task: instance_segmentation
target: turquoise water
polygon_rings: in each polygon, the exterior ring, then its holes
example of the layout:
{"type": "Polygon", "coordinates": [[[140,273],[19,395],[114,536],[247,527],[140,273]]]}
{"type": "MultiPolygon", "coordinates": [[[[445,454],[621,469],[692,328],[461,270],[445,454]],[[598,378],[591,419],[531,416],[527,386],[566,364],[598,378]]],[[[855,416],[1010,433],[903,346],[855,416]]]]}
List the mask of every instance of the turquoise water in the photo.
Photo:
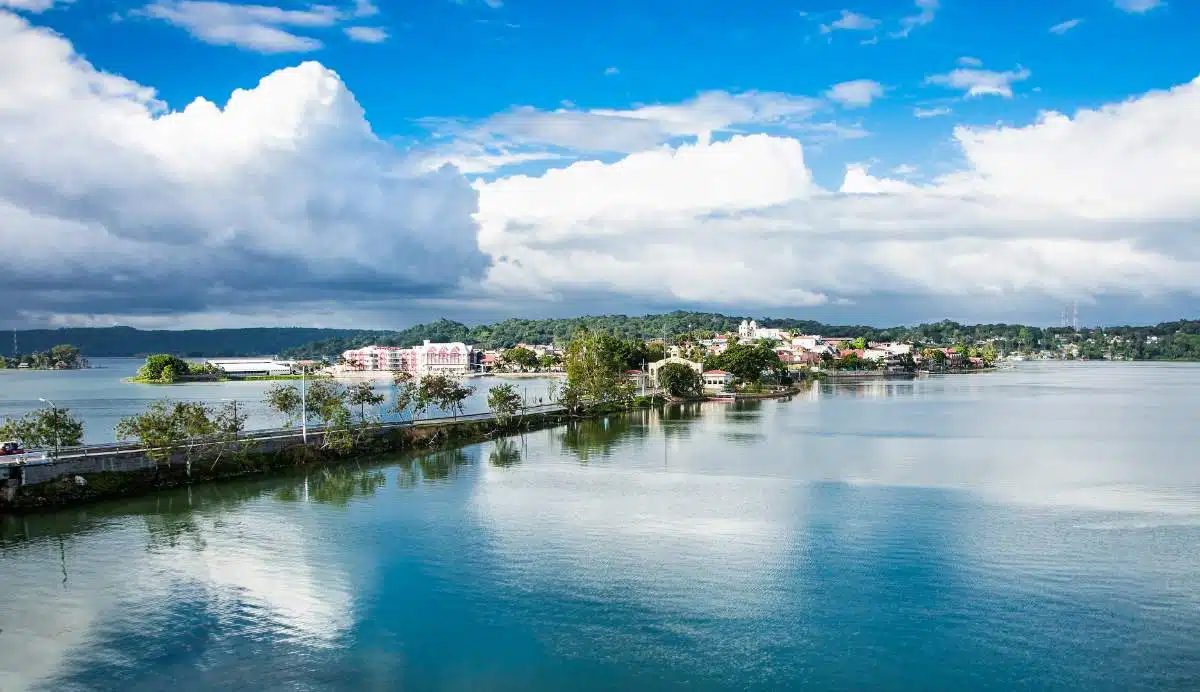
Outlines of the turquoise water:
{"type": "Polygon", "coordinates": [[[1011,372],[816,390],[787,402],[703,405],[613,417],[447,452],[304,476],[199,487],[87,508],[5,520],[0,524],[0,690],[23,690],[1197,690],[1200,678],[1200,367],[1104,364],[1029,364],[1011,372]]]}
{"type": "MultiPolygon", "coordinates": [[[[264,381],[193,383],[170,385],[127,383],[121,380],[134,376],[145,359],[119,358],[93,358],[89,369],[69,371],[0,370],[0,419],[19,416],[43,406],[39,399],[44,398],[63,408],[83,422],[85,443],[115,442],[115,424],[123,417],[143,412],[152,401],[165,398],[180,401],[202,401],[218,406],[234,400],[248,416],[247,429],[277,428],[285,425],[285,420],[265,407],[263,400],[266,390],[280,382],[264,381]]],[[[486,412],[486,390],[501,380],[489,378],[470,378],[467,383],[476,387],[476,392],[465,404],[465,413],[486,412]]],[[[510,381],[532,402],[548,397],[547,380],[531,378],[510,381]]],[[[384,375],[375,382],[377,390],[389,397],[384,407],[391,406],[390,377],[384,375]]],[[[439,415],[439,411],[431,411],[426,415],[439,415]]]]}

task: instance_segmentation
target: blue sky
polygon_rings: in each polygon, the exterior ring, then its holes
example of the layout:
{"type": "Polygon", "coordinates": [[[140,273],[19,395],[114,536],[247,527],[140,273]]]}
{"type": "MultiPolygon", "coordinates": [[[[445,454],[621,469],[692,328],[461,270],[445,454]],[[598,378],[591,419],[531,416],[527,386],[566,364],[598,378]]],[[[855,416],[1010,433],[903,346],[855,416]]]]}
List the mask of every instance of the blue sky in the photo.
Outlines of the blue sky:
{"type": "MultiPolygon", "coordinates": [[[[1005,3],[941,0],[928,21],[900,39],[904,18],[921,16],[921,9],[908,1],[734,3],[706,0],[688,3],[623,0],[594,5],[543,0],[510,0],[495,7],[481,0],[423,0],[377,4],[378,14],[319,28],[283,27],[324,44],[315,50],[276,52],[209,44],[163,21],[139,15],[145,5],[107,2],[63,6],[38,18],[73,41],[81,53],[101,67],[154,87],[171,107],[182,108],[199,95],[221,104],[235,88],[251,88],[264,74],[312,58],[340,73],[365,109],[374,131],[382,137],[420,138],[428,134],[419,122],[429,116],[482,118],[520,104],[551,110],[568,101],[585,108],[625,108],[638,104],[679,102],[711,89],[817,95],[839,82],[871,78],[885,86],[886,97],[848,119],[877,135],[874,142],[845,141],[814,158],[822,176],[839,176],[845,159],[876,157],[900,163],[930,157],[930,147],[941,147],[956,124],[1026,123],[1040,110],[1093,107],[1192,79],[1197,73],[1196,27],[1200,26],[1200,4],[1184,2],[1165,3],[1144,12],[1125,12],[1110,0],[1005,3]],[[956,92],[923,82],[928,75],[953,70],[963,57],[979,59],[989,71],[1031,70],[1012,98],[954,102],[956,92]],[[354,42],[341,31],[348,26],[381,27],[389,36],[380,44],[354,42]],[[841,18],[844,10],[879,22],[874,29],[821,31],[841,18]],[[954,117],[912,118],[913,108],[952,107],[954,117]],[[1061,35],[1048,29],[1074,19],[1080,23],[1061,35]]],[[[277,7],[302,11],[313,6],[302,3],[281,3],[277,7]]]]}
{"type": "MultiPolygon", "coordinates": [[[[1160,114],[1131,108],[1098,124],[1075,113],[1146,98],[1148,93],[1187,86],[1200,72],[1200,3],[1155,0],[765,2],[649,2],[567,3],[544,0],[417,0],[329,5],[178,1],[137,3],[0,0],[16,34],[67,46],[51,58],[151,88],[160,104],[132,98],[158,121],[202,97],[225,111],[235,89],[251,94],[240,116],[196,121],[195,141],[164,144],[123,161],[140,137],[113,155],[124,164],[105,171],[100,154],[88,159],[97,196],[115,178],[172,179],[173,157],[205,157],[205,138],[228,143],[234,131],[274,132],[285,118],[299,158],[253,173],[273,205],[259,224],[155,211],[139,218],[130,201],[118,210],[66,210],[79,183],[33,167],[31,155],[9,171],[27,181],[57,180],[30,199],[28,189],[0,189],[0,201],[68,223],[98,223],[113,238],[171,246],[197,241],[220,267],[219,249],[240,250],[236,264],[198,281],[256,297],[241,307],[225,305],[219,294],[152,300],[100,300],[124,292],[99,276],[75,301],[51,280],[9,321],[173,324],[270,323],[296,318],[278,294],[230,272],[262,273],[250,256],[282,261],[308,323],[404,322],[436,315],[488,320],[516,309],[535,314],[698,307],[874,321],[935,317],[1052,320],[1063,301],[1082,300],[1100,320],[1143,314],[1150,320],[1194,312],[1191,256],[1178,250],[1195,234],[1197,215],[1179,205],[1191,189],[1170,190],[1143,204],[1118,171],[1131,150],[1150,168],[1170,172],[1177,148],[1149,129],[1157,121],[1197,130],[1190,92],[1180,94],[1160,114]],[[261,225],[297,226],[287,207],[312,234],[355,239],[334,270],[259,233],[261,225]],[[355,198],[365,161],[380,171],[408,171],[388,200],[355,198]],[[946,266],[917,277],[900,262],[919,235],[921,256],[947,255],[946,266]],[[1067,176],[1017,190],[1024,177],[1005,151],[1028,152],[1030,169],[1067,176]],[[1044,194],[1100,169],[1114,172],[1085,191],[1050,200],[1044,194]],[[1043,209],[1002,223],[974,217],[979,198],[1002,209],[1043,209]],[[627,250],[636,244],[691,258],[664,270],[627,250]],[[994,253],[1010,255],[1013,267],[985,277],[963,269],[994,253]],[[1108,126],[1154,145],[1090,146],[1083,137],[1108,138],[1108,126]],[[389,229],[378,208],[383,200],[414,211],[402,229],[389,229]],[[330,107],[314,90],[328,87],[364,112],[330,107]],[[1045,111],[1067,116],[1070,133],[1037,127],[1045,111]],[[792,264],[770,263],[774,281],[757,285],[766,254],[790,256],[792,264]],[[941,291],[936,273],[960,285],[979,276],[978,289],[941,291]],[[707,234],[722,254],[705,256],[689,240],[707,234]],[[449,233],[423,210],[435,208],[455,217],[449,233]],[[286,191],[303,188],[318,196],[294,204],[286,191]],[[433,254],[411,261],[403,249],[420,246],[433,254]],[[956,207],[930,216],[926,211],[952,197],[956,207]],[[1029,276],[1030,262],[1062,279],[1029,276]],[[367,145],[344,137],[365,127],[367,145]],[[981,135],[971,151],[962,127],[981,135]],[[850,166],[868,176],[851,186],[850,166]],[[1111,157],[1084,162],[1094,148],[1111,157]],[[880,257],[860,267],[852,255],[880,257]],[[739,221],[716,230],[714,217],[739,221]],[[824,247],[829,261],[806,259],[824,247]],[[580,204],[546,206],[546,197],[580,204]],[[312,160],[343,163],[324,171],[312,160]],[[638,284],[624,276],[658,276],[638,284]],[[974,178],[969,190],[955,174],[974,178]]],[[[248,169],[240,155],[211,162],[227,192],[248,169]]],[[[185,179],[169,194],[212,198],[211,177],[185,179]]],[[[64,85],[54,104],[28,104],[32,122],[42,107],[70,108],[79,93],[64,85]]],[[[119,273],[152,282],[146,267],[114,258],[119,273]]],[[[117,93],[94,107],[126,112],[130,95],[117,93]]],[[[149,122],[146,138],[163,140],[164,122],[149,122]]],[[[111,146],[113,140],[97,130],[86,141],[111,146]]]]}

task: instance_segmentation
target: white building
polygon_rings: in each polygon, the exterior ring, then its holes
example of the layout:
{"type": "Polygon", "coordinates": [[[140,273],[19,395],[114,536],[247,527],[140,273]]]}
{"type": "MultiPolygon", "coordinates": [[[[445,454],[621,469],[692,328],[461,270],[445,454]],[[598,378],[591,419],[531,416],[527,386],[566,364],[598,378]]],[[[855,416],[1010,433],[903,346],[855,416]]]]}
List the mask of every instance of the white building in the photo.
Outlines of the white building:
{"type": "Polygon", "coordinates": [[[256,377],[285,375],[293,373],[293,363],[271,359],[262,359],[240,358],[236,359],[211,359],[205,361],[207,365],[219,368],[231,377],[256,377]]]}
{"type": "Polygon", "coordinates": [[[733,384],[735,379],[733,374],[722,370],[711,370],[702,372],[703,384],[705,390],[711,392],[716,392],[727,391],[733,384]]]}
{"type": "Polygon", "coordinates": [[[673,363],[681,364],[691,368],[698,373],[702,373],[703,369],[702,364],[679,357],[669,357],[649,364],[648,369],[651,383],[657,383],[659,371],[663,366],[673,363]]]}
{"type": "Polygon", "coordinates": [[[908,343],[888,342],[870,344],[872,348],[882,350],[892,355],[903,355],[911,353],[913,349],[913,345],[908,343]]]}
{"type": "Polygon", "coordinates": [[[781,341],[785,339],[785,330],[759,327],[755,320],[747,321],[743,320],[739,327],[738,333],[741,340],[748,340],[767,339],[781,341]]]}
{"type": "Polygon", "coordinates": [[[465,373],[471,371],[472,349],[462,342],[442,343],[432,343],[427,340],[421,345],[407,348],[373,345],[344,352],[342,357],[354,368],[367,371],[403,371],[415,374],[440,373],[465,373]]]}
{"type": "Polygon", "coordinates": [[[891,354],[885,350],[874,348],[866,348],[868,349],[863,349],[861,357],[864,360],[873,361],[877,361],[885,359],[891,354]]]}

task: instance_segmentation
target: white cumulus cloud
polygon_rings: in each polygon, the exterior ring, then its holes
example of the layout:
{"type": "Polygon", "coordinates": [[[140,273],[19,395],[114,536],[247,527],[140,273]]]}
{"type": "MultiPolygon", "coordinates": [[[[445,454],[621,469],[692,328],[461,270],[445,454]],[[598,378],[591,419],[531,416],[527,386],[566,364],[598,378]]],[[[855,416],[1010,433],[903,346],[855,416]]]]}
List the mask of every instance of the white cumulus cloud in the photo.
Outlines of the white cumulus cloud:
{"type": "Polygon", "coordinates": [[[569,299],[606,292],[676,304],[804,306],[890,294],[920,300],[996,301],[1010,308],[1014,301],[1105,294],[1141,296],[1200,291],[1200,159],[1189,154],[1200,146],[1193,115],[1200,106],[1200,81],[1074,116],[1048,112],[1026,127],[958,128],[954,135],[966,165],[925,185],[872,175],[864,165],[850,166],[838,191],[824,189],[812,182],[800,143],[789,137],[754,135],[634,153],[615,163],[581,162],[534,177],[515,176],[479,183],[480,246],[496,259],[485,284],[492,293],[569,299]]]}
{"type": "Polygon", "coordinates": [[[453,169],[415,175],[410,160],[373,134],[358,103],[337,74],[314,62],[273,72],[251,89],[233,91],[224,106],[199,98],[180,110],[169,110],[152,89],[92,67],[60,36],[0,11],[0,238],[10,250],[10,267],[0,281],[12,304],[32,314],[194,312],[233,306],[294,306],[341,296],[367,301],[377,297],[454,292],[462,279],[478,275],[488,262],[478,251],[471,217],[477,198],[467,182],[453,169]]]}

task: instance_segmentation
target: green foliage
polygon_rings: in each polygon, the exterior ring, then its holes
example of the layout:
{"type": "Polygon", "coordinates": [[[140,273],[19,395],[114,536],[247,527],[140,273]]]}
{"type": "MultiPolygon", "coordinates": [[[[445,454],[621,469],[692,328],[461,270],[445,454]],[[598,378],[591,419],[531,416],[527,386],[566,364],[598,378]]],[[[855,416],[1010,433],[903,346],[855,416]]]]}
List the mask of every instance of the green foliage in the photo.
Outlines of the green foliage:
{"type": "Polygon", "coordinates": [[[398,416],[408,412],[414,421],[425,409],[420,407],[422,403],[419,396],[419,386],[411,374],[403,371],[395,371],[393,375],[393,382],[394,404],[392,409],[398,416]]]}
{"type": "Polygon", "coordinates": [[[759,382],[767,375],[779,373],[783,368],[778,356],[772,348],[762,344],[750,344],[738,343],[728,347],[724,353],[706,358],[704,362],[705,369],[719,369],[727,371],[743,382],[759,382]]]}
{"type": "Polygon", "coordinates": [[[186,361],[169,354],[158,354],[147,357],[145,362],[138,370],[136,379],[147,382],[171,383],[191,373],[190,366],[186,361]]]}
{"type": "Polygon", "coordinates": [[[455,418],[463,412],[465,400],[475,391],[473,387],[465,385],[451,375],[440,373],[426,375],[420,379],[417,390],[418,409],[425,410],[432,406],[436,407],[444,411],[451,411],[455,418]]]}
{"type": "Polygon", "coordinates": [[[346,400],[349,405],[359,407],[360,411],[359,421],[367,421],[366,409],[369,407],[373,408],[382,404],[385,400],[385,396],[375,391],[371,382],[364,381],[355,383],[348,388],[346,395],[346,400]]]}
{"type": "Polygon", "coordinates": [[[533,369],[537,367],[539,362],[537,354],[530,349],[523,347],[514,347],[504,351],[501,357],[502,362],[510,367],[525,369],[533,369]]]}
{"type": "Polygon", "coordinates": [[[0,368],[14,368],[24,366],[35,369],[76,369],[84,366],[84,362],[79,348],[70,344],[57,344],[43,351],[39,351],[8,357],[0,357],[0,368]]]}
{"type": "Polygon", "coordinates": [[[299,389],[294,385],[288,385],[276,384],[269,388],[265,395],[265,402],[268,408],[283,415],[286,421],[286,427],[291,427],[300,419],[302,408],[302,401],[299,389]]]}
{"type": "Polygon", "coordinates": [[[585,404],[627,403],[633,392],[635,385],[623,376],[627,363],[625,359],[628,355],[626,343],[610,335],[581,328],[574,336],[565,349],[564,361],[567,375],[567,382],[560,396],[560,401],[570,409],[585,404]]]}
{"type": "Polygon", "coordinates": [[[703,381],[701,375],[691,367],[680,363],[672,363],[664,364],[658,371],[658,384],[673,397],[680,398],[699,397],[703,390],[703,381]]]}
{"type": "Polygon", "coordinates": [[[929,369],[941,369],[945,367],[947,362],[947,358],[945,354],[942,350],[934,348],[927,348],[922,350],[922,356],[926,363],[929,369]]]}
{"type": "Polygon", "coordinates": [[[878,368],[880,364],[873,361],[862,359],[855,352],[851,352],[841,357],[835,358],[832,364],[832,368],[836,370],[849,371],[855,371],[872,370],[878,368]]]}
{"type": "Polygon", "coordinates": [[[500,425],[506,425],[510,419],[522,409],[523,401],[515,386],[511,384],[501,384],[491,388],[488,393],[488,407],[495,415],[500,425]]]}
{"type": "Polygon", "coordinates": [[[347,399],[347,392],[336,380],[328,376],[314,376],[306,382],[305,399],[308,415],[315,418],[322,424],[331,424],[335,419],[343,414],[350,415],[346,407],[347,399]]]}
{"type": "Polygon", "coordinates": [[[862,337],[857,337],[850,342],[850,348],[858,350],[866,349],[868,342],[866,338],[862,337]]]}
{"type": "Polygon", "coordinates": [[[0,441],[19,440],[23,448],[29,449],[38,448],[52,448],[56,446],[76,446],[82,444],[83,424],[71,415],[69,409],[46,407],[26,414],[18,418],[6,418],[4,423],[0,427],[0,441]]]}
{"type": "Polygon", "coordinates": [[[184,451],[190,472],[191,459],[199,452],[191,444],[195,438],[212,436],[218,431],[208,405],[198,402],[172,402],[168,400],[161,400],[151,404],[143,414],[121,418],[116,427],[117,438],[125,440],[136,439],[146,446],[147,456],[159,463],[168,462],[174,454],[184,451]]]}

